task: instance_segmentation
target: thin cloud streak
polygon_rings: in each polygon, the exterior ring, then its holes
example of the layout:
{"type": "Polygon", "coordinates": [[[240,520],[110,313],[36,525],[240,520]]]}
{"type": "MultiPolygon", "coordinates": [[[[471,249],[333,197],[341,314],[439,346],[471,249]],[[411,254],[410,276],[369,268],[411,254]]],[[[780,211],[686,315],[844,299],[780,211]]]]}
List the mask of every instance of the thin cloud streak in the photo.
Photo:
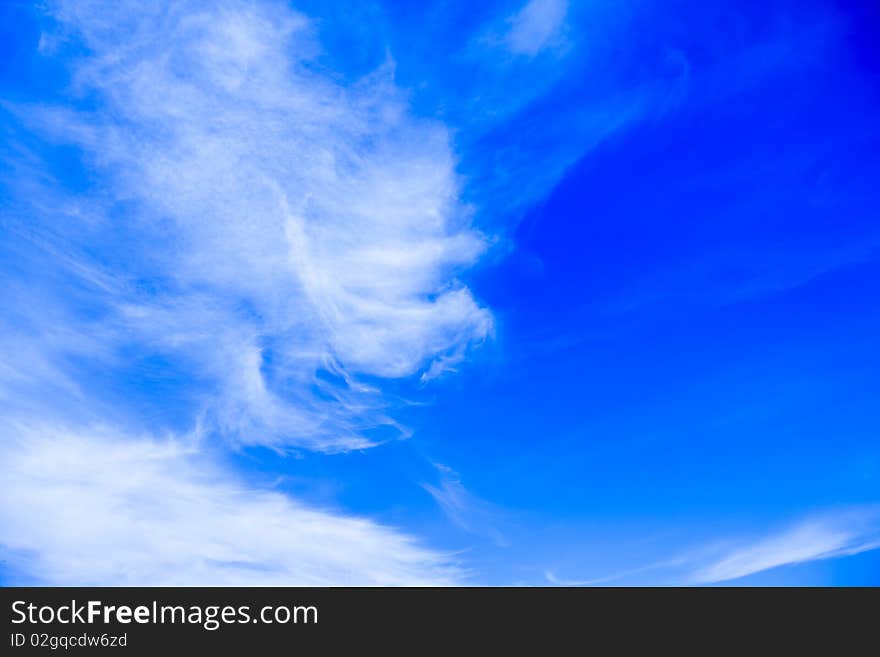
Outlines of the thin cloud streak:
{"type": "Polygon", "coordinates": [[[512,53],[533,56],[550,46],[559,36],[563,28],[568,6],[567,0],[531,0],[509,19],[510,28],[505,37],[505,42],[512,53]]]}
{"type": "Polygon", "coordinates": [[[876,509],[862,509],[842,514],[837,517],[823,517],[811,518],[788,530],[763,538],[752,544],[739,547],[695,571],[687,580],[698,584],[727,582],[776,568],[820,560],[850,556],[880,548],[880,523],[876,509]]]}
{"type": "Polygon", "coordinates": [[[441,478],[437,485],[423,483],[422,488],[430,495],[453,524],[468,533],[489,538],[498,546],[506,547],[509,543],[497,526],[502,512],[493,505],[470,492],[462,483],[460,475],[451,468],[442,464],[434,464],[441,478]]]}

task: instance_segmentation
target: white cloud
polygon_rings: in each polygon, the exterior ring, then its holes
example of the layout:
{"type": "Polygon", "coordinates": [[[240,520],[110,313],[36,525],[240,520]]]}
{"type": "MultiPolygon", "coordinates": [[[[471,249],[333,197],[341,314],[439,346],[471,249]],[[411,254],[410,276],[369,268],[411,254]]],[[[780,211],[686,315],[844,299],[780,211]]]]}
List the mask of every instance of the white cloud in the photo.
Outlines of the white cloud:
{"type": "Polygon", "coordinates": [[[530,205],[540,202],[563,177],[570,167],[610,138],[671,106],[680,95],[683,78],[658,79],[640,58],[645,40],[653,37],[637,30],[632,20],[645,15],[634,6],[596,2],[570,3],[565,0],[530,0],[490,16],[450,61],[462,61],[453,92],[443,99],[444,112],[459,124],[468,170],[475,172],[480,183],[475,190],[475,202],[491,206],[492,212],[514,223],[530,205]]]}
{"type": "Polygon", "coordinates": [[[505,37],[505,42],[512,53],[534,56],[558,40],[563,27],[568,8],[568,0],[530,0],[518,12],[509,19],[510,28],[505,37]]]}
{"type": "Polygon", "coordinates": [[[72,87],[79,95],[65,108],[8,105],[34,133],[22,140],[5,184],[19,193],[8,223],[28,239],[2,239],[0,247],[14,250],[0,333],[9,350],[0,356],[1,542],[6,568],[27,580],[55,584],[430,584],[458,582],[463,575],[445,557],[398,531],[342,512],[308,508],[278,491],[250,487],[218,460],[228,442],[329,451],[358,449],[375,444],[369,430],[384,426],[399,430],[381,390],[385,379],[436,375],[452,369],[492,330],[492,318],[456,275],[480,256],[488,240],[470,225],[470,209],[460,202],[455,162],[445,126],[412,117],[388,66],[349,86],[321,67],[310,21],[279,2],[101,2],[64,0],[50,4],[59,28],[41,41],[44,56],[74,57],[72,87]],[[71,193],[40,166],[34,134],[46,142],[77,145],[84,155],[88,181],[71,193]],[[187,387],[165,405],[184,406],[188,430],[126,398],[127,393],[148,395],[156,382],[134,357],[171,364],[159,371],[187,387]]]}
{"type": "Polygon", "coordinates": [[[162,278],[169,282],[159,297],[129,294],[113,299],[121,341],[136,338],[177,357],[216,381],[216,397],[206,401],[205,414],[220,431],[243,442],[337,450],[369,446],[358,428],[394,423],[384,412],[379,390],[358,383],[359,376],[406,377],[425,371],[424,381],[451,368],[492,331],[492,318],[455,274],[475,261],[486,246],[486,239],[469,225],[469,209],[458,200],[458,182],[447,130],[440,124],[413,118],[387,67],[351,86],[343,86],[314,63],[319,48],[307,19],[279,3],[98,3],[78,1],[56,3],[56,14],[66,33],[79,35],[89,51],[75,66],[76,88],[97,98],[96,109],[75,113],[27,108],[24,114],[46,134],[81,145],[101,182],[104,204],[125,208],[90,220],[112,224],[130,240],[159,245],[131,275],[162,278]],[[330,372],[332,377],[315,378],[318,371],[330,372]]]}
{"type": "Polygon", "coordinates": [[[423,482],[422,487],[429,493],[447,517],[462,530],[475,535],[487,537],[502,547],[507,545],[507,541],[497,525],[501,515],[500,509],[470,492],[463,484],[459,474],[451,468],[442,464],[434,464],[441,478],[437,486],[423,482]]]}
{"type": "Polygon", "coordinates": [[[463,574],[448,557],[422,547],[410,537],[370,520],[305,508],[279,492],[249,488],[206,458],[194,441],[125,436],[104,427],[72,430],[57,425],[7,425],[3,427],[0,520],[4,535],[2,555],[8,570],[27,573],[41,582],[59,585],[444,585],[461,581],[463,574]]]}
{"type": "Polygon", "coordinates": [[[841,558],[880,549],[880,507],[872,504],[841,508],[835,512],[813,513],[797,523],[781,529],[777,528],[765,535],[741,540],[717,539],[679,552],[670,557],[661,557],[644,564],[592,577],[575,579],[560,576],[557,569],[546,569],[544,575],[547,582],[556,586],[633,585],[641,586],[702,585],[729,582],[784,566],[793,566],[813,561],[841,558]]]}
{"type": "Polygon", "coordinates": [[[621,580],[627,581],[627,585],[633,582],[637,585],[646,585],[646,582],[650,582],[650,573],[657,571],[667,571],[685,564],[688,559],[681,557],[657,562],[589,579],[575,580],[559,577],[554,570],[546,570],[544,574],[546,581],[555,586],[581,586],[620,585],[621,580]]]}
{"type": "Polygon", "coordinates": [[[762,539],[752,544],[739,547],[695,571],[689,580],[695,583],[712,583],[729,581],[778,567],[825,559],[851,555],[880,548],[880,531],[876,509],[870,508],[846,512],[835,515],[812,518],[788,530],[762,539]]]}

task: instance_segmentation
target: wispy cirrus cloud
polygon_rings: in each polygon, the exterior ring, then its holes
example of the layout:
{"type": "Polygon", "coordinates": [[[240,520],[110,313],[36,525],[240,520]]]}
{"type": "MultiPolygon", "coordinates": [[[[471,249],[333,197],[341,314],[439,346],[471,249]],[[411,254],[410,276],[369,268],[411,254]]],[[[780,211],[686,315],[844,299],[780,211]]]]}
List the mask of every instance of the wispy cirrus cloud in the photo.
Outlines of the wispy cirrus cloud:
{"type": "Polygon", "coordinates": [[[139,253],[131,265],[115,262],[125,283],[105,298],[123,341],[135,338],[183,359],[216,383],[216,393],[204,410],[220,431],[243,442],[337,450],[368,445],[358,428],[393,423],[383,412],[377,388],[360,383],[357,376],[398,377],[447,369],[491,331],[492,319],[454,274],[476,260],[487,240],[469,226],[469,210],[457,200],[458,186],[447,132],[442,125],[412,118],[388,70],[380,70],[350,88],[341,85],[309,63],[319,49],[306,18],[280,4],[237,2],[170,4],[59,2],[55,14],[66,35],[80,40],[89,53],[74,60],[74,87],[96,100],[90,109],[18,108],[29,125],[58,141],[77,144],[101,186],[100,207],[94,197],[89,230],[66,229],[75,244],[94,253],[116,250],[120,239],[141,240],[153,252],[139,253]],[[136,286],[140,278],[157,282],[148,295],[136,286]],[[114,232],[113,239],[103,239],[95,224],[114,232]]]}
{"type": "Polygon", "coordinates": [[[704,542],[656,559],[610,572],[594,572],[585,577],[564,577],[555,566],[544,571],[544,579],[553,586],[599,586],[603,585],[646,586],[678,586],[728,584],[752,576],[763,574],[778,568],[791,567],[816,561],[838,559],[880,549],[880,511],[876,505],[865,504],[843,508],[832,511],[811,513],[797,521],[767,529],[763,534],[754,534],[747,537],[721,534],[706,538],[704,542]]]}
{"type": "Polygon", "coordinates": [[[463,485],[460,475],[450,467],[442,464],[434,464],[439,476],[439,482],[435,484],[423,483],[422,487],[428,492],[448,518],[461,529],[472,534],[489,538],[501,547],[509,544],[498,526],[502,513],[499,508],[474,494],[463,485]]]}
{"type": "Polygon", "coordinates": [[[439,585],[460,582],[464,574],[451,557],[424,548],[408,536],[367,519],[305,507],[279,491],[251,488],[204,452],[197,435],[173,438],[123,435],[107,427],[96,426],[73,429],[48,423],[29,425],[4,423],[0,451],[5,466],[0,476],[4,493],[0,501],[0,525],[3,529],[3,557],[12,579],[58,585],[439,585]]]}
{"type": "Polygon", "coordinates": [[[790,528],[733,548],[708,563],[697,568],[687,579],[693,583],[715,583],[731,581],[775,568],[819,560],[849,556],[880,548],[880,515],[875,507],[850,510],[834,515],[823,515],[807,519],[790,528]]]}
{"type": "Polygon", "coordinates": [[[548,47],[559,41],[568,9],[568,0],[531,0],[509,19],[509,29],[505,35],[505,42],[510,51],[514,53],[533,56],[548,47]]]}
{"type": "Polygon", "coordinates": [[[492,317],[456,276],[484,251],[489,240],[471,226],[471,210],[459,200],[459,183],[447,128],[412,116],[388,66],[346,86],[316,61],[320,48],[308,19],[282,3],[231,0],[219,3],[55,2],[39,51],[70,68],[70,89],[58,103],[6,103],[6,125],[16,137],[2,183],[8,198],[3,221],[4,304],[13,309],[0,320],[3,343],[15,346],[0,357],[4,497],[0,504],[3,556],[11,572],[24,581],[61,584],[181,583],[416,584],[459,582],[463,574],[447,556],[421,546],[409,535],[367,519],[305,507],[281,492],[254,486],[223,461],[223,451],[249,445],[334,452],[371,447],[382,427],[406,436],[382,390],[388,379],[429,379],[449,370],[492,331],[492,317]],[[76,153],[63,177],[46,162],[59,149],[76,153]]]}
{"type": "Polygon", "coordinates": [[[680,52],[674,56],[650,41],[657,35],[639,30],[636,21],[654,10],[653,3],[642,1],[612,5],[605,3],[576,3],[563,0],[532,0],[508,4],[490,18],[452,59],[462,62],[453,99],[444,99],[444,111],[463,127],[467,165],[480,185],[471,191],[477,199],[491,203],[496,213],[511,220],[544,197],[560,182],[570,168],[605,142],[674,105],[686,86],[688,69],[686,60],[680,52]],[[671,72],[660,82],[642,58],[649,49],[671,72]]]}

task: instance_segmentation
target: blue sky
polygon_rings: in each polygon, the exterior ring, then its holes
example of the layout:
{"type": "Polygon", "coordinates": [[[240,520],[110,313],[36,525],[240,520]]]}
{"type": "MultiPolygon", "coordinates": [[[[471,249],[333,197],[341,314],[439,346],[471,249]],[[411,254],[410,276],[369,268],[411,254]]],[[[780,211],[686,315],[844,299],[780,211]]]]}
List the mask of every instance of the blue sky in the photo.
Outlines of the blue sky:
{"type": "Polygon", "coordinates": [[[868,2],[568,2],[564,0],[470,3],[102,2],[5,2],[0,10],[0,301],[0,452],[0,581],[9,584],[315,584],[668,585],[695,584],[880,585],[880,408],[877,397],[880,259],[880,54],[875,37],[879,11],[868,2]]]}

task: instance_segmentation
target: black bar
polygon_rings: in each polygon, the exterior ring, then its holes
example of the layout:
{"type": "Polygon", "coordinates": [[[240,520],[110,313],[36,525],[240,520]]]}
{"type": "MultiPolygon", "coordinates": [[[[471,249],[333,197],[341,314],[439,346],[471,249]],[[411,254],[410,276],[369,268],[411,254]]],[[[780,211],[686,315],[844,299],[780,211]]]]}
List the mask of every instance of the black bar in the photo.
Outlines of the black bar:
{"type": "Polygon", "coordinates": [[[46,653],[105,654],[205,654],[214,650],[235,654],[293,653],[334,654],[339,650],[389,651],[419,654],[441,650],[470,655],[474,649],[527,649],[543,654],[585,654],[603,646],[615,653],[637,649],[641,655],[687,647],[709,650],[734,647],[751,653],[767,646],[825,648],[837,655],[842,644],[863,645],[868,653],[876,652],[880,588],[697,588],[693,589],[625,588],[26,588],[9,587],[2,590],[4,627],[2,654],[46,653]],[[86,622],[89,601],[99,601],[92,622],[86,622]],[[65,620],[79,608],[77,623],[58,623],[56,612],[65,620]],[[162,607],[166,606],[164,623],[155,622],[162,607]],[[183,619],[175,607],[183,607],[188,619],[183,619]],[[87,646],[69,644],[74,640],[87,646]]]}

